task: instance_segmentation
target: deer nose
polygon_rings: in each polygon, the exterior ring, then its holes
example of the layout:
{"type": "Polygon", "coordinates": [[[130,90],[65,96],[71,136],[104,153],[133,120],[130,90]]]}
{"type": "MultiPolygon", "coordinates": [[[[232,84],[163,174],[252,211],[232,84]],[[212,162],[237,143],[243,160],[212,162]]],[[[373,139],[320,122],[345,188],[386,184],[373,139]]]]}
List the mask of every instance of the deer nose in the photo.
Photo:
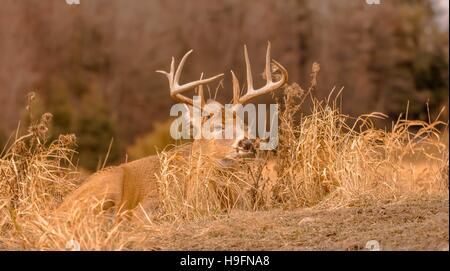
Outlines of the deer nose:
{"type": "Polygon", "coordinates": [[[247,151],[251,149],[252,149],[253,143],[253,141],[249,139],[244,139],[242,140],[241,140],[239,145],[240,145],[241,148],[247,151]]]}

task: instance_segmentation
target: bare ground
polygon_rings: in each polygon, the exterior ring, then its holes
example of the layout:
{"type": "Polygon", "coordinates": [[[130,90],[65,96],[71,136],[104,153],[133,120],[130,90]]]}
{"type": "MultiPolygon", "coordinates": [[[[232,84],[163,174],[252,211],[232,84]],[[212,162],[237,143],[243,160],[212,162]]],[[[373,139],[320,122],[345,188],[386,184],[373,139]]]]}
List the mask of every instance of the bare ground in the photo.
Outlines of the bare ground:
{"type": "Polygon", "coordinates": [[[394,203],[370,203],[332,210],[306,209],[260,211],[254,212],[234,211],[230,215],[214,219],[210,219],[167,226],[146,236],[145,247],[151,249],[160,250],[366,250],[366,243],[370,240],[378,240],[382,250],[449,250],[449,203],[448,196],[423,196],[399,200],[394,203]]]}

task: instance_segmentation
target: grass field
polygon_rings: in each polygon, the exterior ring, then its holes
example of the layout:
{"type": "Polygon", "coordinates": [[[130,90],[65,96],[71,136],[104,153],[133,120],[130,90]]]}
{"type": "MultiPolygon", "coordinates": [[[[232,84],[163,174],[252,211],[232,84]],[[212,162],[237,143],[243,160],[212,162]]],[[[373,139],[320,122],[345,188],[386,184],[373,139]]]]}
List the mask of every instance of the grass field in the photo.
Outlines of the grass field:
{"type": "Polygon", "coordinates": [[[76,163],[76,136],[63,134],[52,141],[49,137],[50,113],[34,119],[26,132],[14,134],[0,155],[0,250],[69,250],[67,241],[74,240],[79,243],[82,250],[207,250],[260,250],[363,250],[368,240],[377,240],[384,250],[448,250],[448,139],[447,124],[439,121],[439,117],[427,121],[409,120],[407,112],[385,129],[376,128],[376,121],[387,118],[384,114],[376,112],[354,118],[341,113],[339,103],[341,93],[333,90],[327,99],[319,101],[312,96],[312,88],[305,90],[294,84],[285,88],[281,104],[279,137],[280,142],[276,153],[258,153],[257,158],[243,163],[239,169],[232,171],[219,169],[212,165],[199,167],[197,159],[188,159],[175,165],[172,158],[178,150],[158,153],[161,167],[157,174],[160,187],[160,206],[156,212],[144,212],[140,207],[123,219],[104,213],[95,214],[88,208],[80,208],[62,217],[55,215],[54,211],[68,194],[82,183],[76,163]],[[302,113],[301,109],[307,99],[311,107],[311,113],[302,113]]]}

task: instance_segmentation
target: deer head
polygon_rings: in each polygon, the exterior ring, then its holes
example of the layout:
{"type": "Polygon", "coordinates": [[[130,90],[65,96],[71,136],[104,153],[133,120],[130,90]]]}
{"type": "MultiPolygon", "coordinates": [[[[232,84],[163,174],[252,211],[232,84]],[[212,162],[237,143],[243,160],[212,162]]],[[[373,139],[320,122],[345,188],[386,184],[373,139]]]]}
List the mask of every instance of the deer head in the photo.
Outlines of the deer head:
{"type": "MultiPolygon", "coordinates": [[[[179,83],[182,70],[187,58],[194,51],[190,49],[183,57],[175,71],[175,61],[172,56],[171,66],[169,72],[161,71],[156,71],[166,75],[169,81],[170,95],[173,99],[186,105],[191,112],[196,108],[204,111],[206,110],[210,114],[202,115],[200,120],[194,121],[192,113],[187,121],[196,129],[202,129],[197,125],[204,125],[207,121],[209,125],[216,125],[218,120],[210,121],[218,115],[222,117],[219,121],[223,124],[229,121],[236,123],[243,123],[242,120],[236,121],[237,115],[235,114],[230,118],[223,118],[227,114],[213,114],[217,111],[224,111],[224,106],[216,101],[211,99],[205,102],[203,89],[203,85],[212,82],[217,79],[223,77],[224,74],[220,74],[204,79],[202,73],[199,80],[183,84],[179,83]],[[197,103],[192,99],[182,94],[194,88],[201,101],[197,103]]],[[[235,125],[233,133],[236,136],[232,139],[196,139],[193,144],[196,149],[220,162],[223,165],[227,165],[239,158],[249,157],[253,157],[259,145],[259,140],[248,136],[246,124],[242,125],[235,125]]],[[[238,79],[232,70],[231,70],[233,97],[233,106],[246,104],[253,98],[276,90],[283,86],[288,80],[288,74],[286,69],[279,63],[271,58],[270,50],[271,46],[269,41],[267,48],[264,75],[266,84],[260,88],[254,89],[251,67],[246,46],[244,46],[244,54],[246,66],[246,87],[245,94],[241,96],[241,91],[238,79]],[[274,81],[273,72],[280,73],[279,79],[274,81]]],[[[210,128],[215,132],[222,133],[225,125],[217,125],[210,128]]]]}

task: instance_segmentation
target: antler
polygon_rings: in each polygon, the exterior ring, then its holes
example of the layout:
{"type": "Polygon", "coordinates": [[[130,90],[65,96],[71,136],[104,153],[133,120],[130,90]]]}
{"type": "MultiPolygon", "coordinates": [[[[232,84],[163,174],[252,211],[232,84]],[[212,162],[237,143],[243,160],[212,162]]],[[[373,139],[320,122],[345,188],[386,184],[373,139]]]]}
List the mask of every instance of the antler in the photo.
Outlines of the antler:
{"type": "Polygon", "coordinates": [[[174,99],[180,102],[186,103],[193,106],[193,100],[181,94],[181,93],[194,88],[199,87],[201,88],[202,85],[214,81],[214,80],[223,76],[223,73],[209,78],[202,79],[202,75],[199,80],[184,84],[180,85],[179,82],[180,76],[184,65],[187,58],[193,51],[191,50],[184,55],[175,72],[175,61],[173,56],[172,58],[170,70],[169,72],[159,70],[155,72],[165,74],[167,77],[169,82],[170,92],[170,96],[174,99]]]}
{"type": "Polygon", "coordinates": [[[258,89],[253,89],[253,84],[252,73],[246,45],[244,48],[244,52],[246,65],[247,85],[247,90],[244,96],[240,97],[240,89],[238,80],[235,75],[233,71],[231,71],[232,76],[233,90],[233,104],[243,104],[247,102],[251,99],[258,96],[268,93],[275,90],[279,88],[286,83],[288,79],[288,75],[287,71],[281,64],[276,61],[271,59],[270,51],[271,47],[270,41],[268,43],[266,55],[265,72],[266,85],[258,89]],[[272,77],[271,62],[281,71],[281,78],[277,81],[272,81],[272,77]]]}

